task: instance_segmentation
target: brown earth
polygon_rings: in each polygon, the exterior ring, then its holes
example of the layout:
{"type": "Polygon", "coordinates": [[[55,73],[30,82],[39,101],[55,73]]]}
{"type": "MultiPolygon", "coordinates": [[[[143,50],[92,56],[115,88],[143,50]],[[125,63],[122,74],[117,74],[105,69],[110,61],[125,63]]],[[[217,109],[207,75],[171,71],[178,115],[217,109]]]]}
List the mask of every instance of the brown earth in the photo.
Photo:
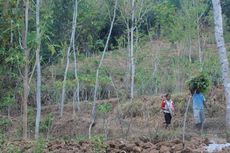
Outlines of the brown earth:
{"type": "MultiPolygon", "coordinates": [[[[204,152],[203,146],[205,146],[208,142],[208,140],[203,138],[197,137],[192,137],[190,141],[187,141],[183,144],[181,140],[177,139],[169,141],[153,142],[152,142],[146,138],[142,137],[135,141],[129,141],[122,139],[114,140],[110,140],[100,144],[96,143],[98,142],[82,141],[77,142],[75,141],[56,141],[46,142],[43,152],[62,153],[84,153],[82,152],[88,153],[101,152],[116,153],[120,153],[124,152],[129,153],[166,153],[175,152],[187,153],[204,152]]],[[[16,146],[23,152],[26,153],[30,153],[35,147],[35,143],[30,141],[16,141],[5,144],[4,148],[6,148],[11,145],[16,146]]],[[[5,151],[4,149],[3,152],[5,151]]]]}

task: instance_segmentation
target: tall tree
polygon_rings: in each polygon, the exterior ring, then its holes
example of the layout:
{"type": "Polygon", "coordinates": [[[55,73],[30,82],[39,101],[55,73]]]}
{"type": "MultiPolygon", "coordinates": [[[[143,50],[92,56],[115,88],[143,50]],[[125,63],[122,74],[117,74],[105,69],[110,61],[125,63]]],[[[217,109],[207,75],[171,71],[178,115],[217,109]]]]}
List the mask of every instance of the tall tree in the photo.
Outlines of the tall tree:
{"type": "MultiPolygon", "coordinates": [[[[192,61],[193,47],[194,44],[197,44],[197,47],[199,58],[200,63],[202,63],[202,57],[203,55],[201,45],[201,20],[208,7],[208,4],[204,0],[198,1],[193,0],[191,1],[180,0],[181,8],[178,12],[179,12],[178,15],[177,22],[180,22],[180,30],[181,28],[185,31],[183,33],[179,39],[183,38],[188,47],[188,54],[190,62],[192,61]]],[[[175,28],[179,28],[177,25],[175,28]]],[[[178,36],[178,33],[175,34],[178,36]]]]}
{"type": "MultiPolygon", "coordinates": [[[[74,88],[73,104],[73,114],[75,117],[76,102],[77,100],[77,110],[80,111],[80,104],[79,91],[80,89],[78,88],[80,88],[78,75],[77,58],[75,43],[75,37],[73,38],[73,42],[72,46],[73,48],[74,64],[74,68],[75,78],[77,82],[77,85],[75,89],[74,88]]],[[[75,0],[74,16],[74,19],[75,17],[77,21],[78,5],[78,0],[75,0]]]]}
{"type": "Polygon", "coordinates": [[[220,2],[220,0],[212,0],[214,17],[215,29],[215,35],[217,47],[219,55],[219,59],[221,67],[222,79],[223,79],[224,89],[226,101],[226,106],[227,104],[226,111],[226,125],[229,130],[230,128],[230,89],[229,70],[229,64],[226,52],[224,39],[223,34],[223,29],[222,12],[220,2]]]}
{"type": "Polygon", "coordinates": [[[37,74],[36,79],[37,77],[36,86],[36,100],[37,108],[35,128],[35,138],[38,138],[39,134],[39,127],[41,115],[41,74],[40,57],[40,46],[41,42],[40,29],[40,0],[36,0],[36,45],[37,43],[36,48],[36,72],[37,74]]]}
{"type": "Polygon", "coordinates": [[[64,102],[65,98],[66,82],[67,76],[69,65],[69,61],[70,51],[73,45],[75,36],[76,27],[77,11],[76,13],[77,9],[78,2],[79,1],[75,0],[75,2],[73,14],[72,26],[72,30],[69,44],[67,51],[66,61],[66,65],[64,74],[64,78],[63,82],[61,100],[61,111],[60,113],[61,117],[63,116],[64,102]]]}
{"type": "Polygon", "coordinates": [[[97,91],[99,84],[98,79],[99,75],[99,71],[102,65],[103,60],[105,55],[105,53],[108,48],[108,46],[109,42],[113,27],[116,15],[117,5],[117,1],[119,0],[115,0],[115,2],[113,16],[110,27],[109,33],[107,37],[106,43],[104,47],[103,53],[101,57],[100,62],[97,69],[96,74],[96,79],[94,89],[94,93],[93,106],[91,114],[91,123],[89,127],[89,138],[91,138],[91,131],[92,127],[95,122],[96,116],[96,105],[97,95],[97,91]]]}
{"type": "Polygon", "coordinates": [[[135,68],[135,63],[134,52],[134,48],[137,47],[139,34],[138,28],[140,27],[143,21],[143,16],[149,11],[151,7],[150,7],[152,2],[148,0],[143,0],[137,1],[134,0],[130,1],[121,1],[120,6],[120,14],[124,23],[126,27],[127,33],[127,40],[128,60],[128,69],[127,73],[128,79],[129,92],[129,96],[132,100],[134,96],[134,86],[135,68]],[[136,42],[134,44],[134,38],[136,38],[136,42]],[[136,31],[136,35],[134,34],[136,31]]]}
{"type": "Polygon", "coordinates": [[[130,60],[131,64],[130,62],[131,68],[131,76],[130,91],[130,95],[131,101],[134,97],[134,82],[135,70],[134,55],[134,34],[135,22],[134,24],[135,20],[134,22],[135,12],[135,0],[132,0],[132,5],[131,3],[132,8],[131,15],[131,35],[130,50],[130,60]]]}
{"type": "Polygon", "coordinates": [[[29,91],[29,50],[27,46],[27,42],[28,26],[28,14],[29,4],[29,0],[26,0],[25,3],[25,9],[24,26],[25,28],[22,34],[22,47],[24,51],[24,59],[25,63],[24,68],[23,85],[24,89],[23,102],[23,138],[26,139],[27,139],[27,117],[28,119],[27,111],[27,107],[29,91]]]}

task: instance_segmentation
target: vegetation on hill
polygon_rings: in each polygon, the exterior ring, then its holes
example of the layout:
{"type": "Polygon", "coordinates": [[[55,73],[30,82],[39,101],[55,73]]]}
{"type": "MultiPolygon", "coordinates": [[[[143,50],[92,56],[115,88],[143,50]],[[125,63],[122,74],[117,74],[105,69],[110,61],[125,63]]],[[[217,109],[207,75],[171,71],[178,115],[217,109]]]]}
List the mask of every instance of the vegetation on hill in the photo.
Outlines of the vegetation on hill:
{"type": "MultiPolygon", "coordinates": [[[[5,142],[9,139],[24,138],[34,138],[35,130],[35,123],[40,123],[40,135],[55,138],[63,134],[61,130],[71,123],[66,138],[77,136],[76,131],[85,136],[89,134],[84,130],[89,127],[90,113],[92,109],[92,101],[96,99],[98,119],[93,127],[96,127],[92,134],[116,132],[109,128],[110,121],[116,127],[118,121],[122,129],[117,133],[117,137],[121,136],[128,137],[129,127],[132,123],[146,125],[145,132],[149,129],[149,123],[158,126],[158,122],[151,122],[151,117],[158,113],[158,100],[152,100],[169,91],[176,100],[176,104],[180,113],[176,127],[180,127],[187,95],[190,89],[196,89],[207,90],[206,95],[215,97],[211,90],[222,90],[223,84],[218,56],[214,39],[214,24],[211,0],[201,0],[197,1],[183,0],[132,0],[128,1],[122,0],[57,0],[53,1],[49,0],[33,0],[0,0],[0,96],[0,143],[5,142]],[[98,67],[100,62],[109,32],[114,10],[116,14],[109,41],[101,67],[98,67]],[[65,101],[64,117],[58,117],[61,109],[61,100],[65,101]],[[98,87],[95,93],[95,87],[97,68],[99,72],[98,87]],[[40,122],[36,118],[36,111],[42,113],[40,122]],[[41,85],[39,81],[39,63],[41,63],[41,85]],[[147,122],[133,122],[134,117],[147,122]],[[40,97],[42,108],[38,108],[40,97]],[[41,96],[37,93],[41,89],[41,96]],[[74,128],[74,135],[70,134],[74,128]],[[80,122],[75,122],[78,117],[80,122]],[[114,7],[116,1],[118,5],[114,7]]],[[[225,36],[228,60],[230,48],[230,17],[229,0],[221,0],[223,11],[225,36]]],[[[218,99],[210,98],[211,102],[215,103],[216,108],[210,108],[212,115],[223,109],[218,103],[223,96],[218,99]]],[[[104,148],[101,139],[96,139],[94,145],[104,148]]],[[[37,145],[43,145],[43,140],[37,139],[37,145]]],[[[138,128],[131,132],[140,132],[138,128]]],[[[158,137],[155,132],[153,138],[158,137]]],[[[175,137],[175,133],[170,133],[175,137]]]]}

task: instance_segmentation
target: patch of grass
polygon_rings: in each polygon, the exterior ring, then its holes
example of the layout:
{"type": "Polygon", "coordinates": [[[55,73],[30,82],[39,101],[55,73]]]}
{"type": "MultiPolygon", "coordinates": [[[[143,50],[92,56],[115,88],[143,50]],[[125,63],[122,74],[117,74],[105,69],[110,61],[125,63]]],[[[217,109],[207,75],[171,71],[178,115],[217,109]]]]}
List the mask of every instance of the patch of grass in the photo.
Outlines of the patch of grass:
{"type": "Polygon", "coordinates": [[[88,137],[84,135],[78,135],[74,137],[74,139],[76,142],[85,141],[83,140],[88,140],[88,137]]]}
{"type": "Polygon", "coordinates": [[[43,151],[45,147],[45,142],[44,138],[40,137],[36,140],[35,146],[34,153],[43,153],[43,151]]]}
{"type": "Polygon", "coordinates": [[[54,117],[52,113],[50,113],[45,117],[47,118],[44,118],[41,122],[40,127],[40,131],[43,132],[47,132],[51,125],[53,121],[54,117]]]}
{"type": "Polygon", "coordinates": [[[0,128],[0,146],[4,143],[5,139],[5,136],[2,130],[0,128]]]}
{"type": "Polygon", "coordinates": [[[150,134],[150,139],[154,141],[162,141],[171,140],[179,137],[180,135],[181,134],[177,131],[182,129],[170,130],[162,129],[164,130],[155,131],[151,133],[150,134]]]}
{"type": "Polygon", "coordinates": [[[12,144],[9,144],[11,145],[7,146],[6,150],[3,152],[10,153],[22,153],[18,147],[12,144]]]}
{"type": "Polygon", "coordinates": [[[93,145],[93,151],[96,153],[101,153],[106,152],[106,145],[104,143],[104,137],[101,135],[97,135],[93,137],[92,136],[91,141],[93,145]]]}
{"type": "Polygon", "coordinates": [[[12,124],[11,120],[10,120],[6,118],[2,118],[1,120],[0,118],[0,128],[5,130],[6,129],[11,125],[12,125],[12,124]]]}
{"type": "Polygon", "coordinates": [[[143,104],[141,101],[135,101],[133,102],[129,102],[123,103],[121,107],[124,117],[133,117],[142,116],[143,114],[142,108],[143,104]]]}

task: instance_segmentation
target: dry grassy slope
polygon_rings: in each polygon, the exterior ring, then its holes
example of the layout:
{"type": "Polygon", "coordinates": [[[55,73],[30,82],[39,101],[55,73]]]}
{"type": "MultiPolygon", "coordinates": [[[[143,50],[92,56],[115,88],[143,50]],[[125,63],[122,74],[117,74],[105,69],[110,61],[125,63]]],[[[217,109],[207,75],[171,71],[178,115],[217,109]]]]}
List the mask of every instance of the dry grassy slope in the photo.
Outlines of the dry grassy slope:
{"type": "MultiPolygon", "coordinates": [[[[98,113],[96,123],[93,129],[93,135],[97,136],[105,133],[103,126],[103,118],[108,119],[108,137],[109,141],[102,143],[87,140],[88,130],[90,122],[90,110],[92,107],[91,102],[81,103],[81,112],[77,113],[75,117],[73,117],[71,104],[65,105],[65,111],[63,119],[59,117],[59,110],[57,106],[45,106],[42,113],[43,117],[50,113],[52,113],[55,117],[49,132],[49,138],[53,139],[50,141],[46,141],[45,152],[86,152],[88,153],[95,152],[95,149],[100,149],[107,148],[106,150],[112,153],[124,151],[129,152],[147,152],[165,152],[169,151],[200,152],[204,151],[203,145],[204,146],[211,141],[213,142],[221,143],[225,142],[224,137],[223,121],[224,119],[224,105],[223,91],[223,87],[213,88],[207,94],[207,102],[209,111],[205,113],[207,118],[203,135],[194,129],[191,113],[191,109],[190,108],[186,131],[186,140],[184,150],[181,138],[182,124],[186,101],[188,94],[186,93],[176,94],[172,95],[172,99],[175,101],[176,107],[176,114],[173,119],[173,123],[168,131],[163,128],[163,115],[159,112],[160,102],[160,96],[142,96],[135,99],[132,103],[125,101],[107,100],[109,101],[99,101],[97,103],[108,102],[113,104],[113,110],[105,116],[102,114],[98,113]]],[[[24,152],[29,152],[35,148],[37,142],[31,141],[11,141],[4,144],[4,148],[11,145],[18,146],[24,152]]],[[[46,138],[47,133],[43,133],[46,138]]]]}
{"type": "MultiPolygon", "coordinates": [[[[103,103],[112,103],[113,109],[109,113],[105,114],[98,112],[97,117],[96,123],[93,129],[93,134],[104,134],[104,130],[103,126],[104,122],[104,118],[108,120],[108,137],[111,139],[115,138],[122,137],[129,132],[127,137],[131,138],[134,137],[138,137],[142,135],[150,136],[152,134],[157,134],[157,129],[160,134],[162,132],[163,122],[163,115],[160,111],[160,96],[154,96],[150,97],[148,96],[142,96],[137,98],[131,103],[127,101],[117,101],[117,99],[106,100],[102,101],[98,101],[98,104],[103,103]]],[[[47,107],[43,111],[43,116],[45,116],[45,113],[52,112],[55,117],[52,126],[50,130],[50,135],[54,137],[77,136],[79,135],[84,136],[88,135],[88,127],[90,123],[90,115],[92,106],[90,102],[86,102],[81,104],[81,112],[77,113],[73,118],[71,103],[65,106],[65,111],[63,119],[59,117],[59,109],[53,106],[47,107]]],[[[207,134],[216,133],[214,134],[219,134],[223,131],[224,121],[225,106],[223,92],[223,87],[217,87],[211,89],[209,93],[206,94],[207,101],[208,111],[206,111],[206,118],[205,129],[207,134]]],[[[176,108],[176,114],[173,119],[172,128],[176,131],[180,129],[182,125],[183,117],[185,109],[189,95],[185,93],[171,95],[173,100],[174,100],[176,108]]],[[[194,132],[193,129],[192,114],[191,109],[189,109],[188,126],[188,131],[194,132]]],[[[174,134],[171,130],[172,137],[176,137],[180,135],[180,132],[174,134]]],[[[163,134],[162,139],[166,138],[163,134]]]]}

